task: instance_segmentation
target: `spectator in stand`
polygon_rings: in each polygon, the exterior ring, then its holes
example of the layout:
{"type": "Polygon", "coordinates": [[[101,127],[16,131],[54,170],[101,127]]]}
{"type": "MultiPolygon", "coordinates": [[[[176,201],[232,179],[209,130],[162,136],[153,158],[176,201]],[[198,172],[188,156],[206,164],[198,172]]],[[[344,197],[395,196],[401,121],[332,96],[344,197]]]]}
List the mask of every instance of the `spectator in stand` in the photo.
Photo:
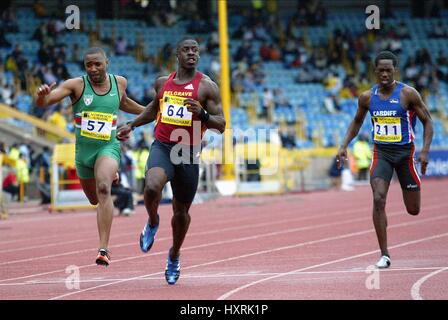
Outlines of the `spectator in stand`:
{"type": "Polygon", "coordinates": [[[296,146],[296,136],[294,128],[290,127],[286,132],[281,130],[280,135],[282,146],[283,148],[290,149],[294,149],[296,146]]]}
{"type": "Polygon", "coordinates": [[[59,81],[64,80],[66,80],[70,78],[70,75],[66,66],[64,63],[63,59],[60,57],[54,63],[52,67],[52,73],[56,76],[59,81]]]}
{"type": "Polygon", "coordinates": [[[42,76],[41,82],[44,83],[49,83],[58,82],[58,79],[53,72],[52,69],[46,66],[43,66],[41,69],[41,78],[42,76]]]}
{"type": "Polygon", "coordinates": [[[26,199],[27,190],[27,186],[30,180],[29,171],[29,166],[27,160],[26,155],[20,152],[20,156],[16,163],[17,181],[19,185],[23,183],[24,189],[24,195],[26,199]]]}
{"type": "Polygon", "coordinates": [[[115,45],[115,54],[119,56],[128,54],[128,47],[127,40],[120,36],[116,42],[115,45]]]}
{"type": "Polygon", "coordinates": [[[269,61],[270,59],[270,47],[267,42],[262,42],[264,43],[260,46],[259,53],[262,60],[263,61],[269,61]]]}
{"type": "Polygon", "coordinates": [[[275,44],[271,44],[269,48],[270,50],[270,60],[273,61],[280,61],[282,57],[281,53],[279,49],[275,44]]]}
{"type": "Polygon", "coordinates": [[[15,91],[14,87],[10,84],[7,84],[0,86],[0,102],[4,103],[7,105],[12,106],[14,103],[15,91]]]}
{"type": "Polygon", "coordinates": [[[402,20],[398,26],[398,27],[396,30],[396,35],[401,39],[408,39],[410,38],[409,31],[405,23],[402,20]]]}
{"type": "Polygon", "coordinates": [[[41,204],[47,204],[51,202],[50,189],[50,173],[51,159],[51,155],[49,147],[45,146],[42,151],[42,152],[38,154],[34,160],[34,166],[35,173],[38,178],[38,188],[40,192],[41,200],[41,204]]]}
{"type": "MultiPolygon", "coordinates": [[[[62,130],[66,130],[67,122],[64,116],[63,117],[62,107],[60,103],[55,106],[54,110],[48,118],[47,121],[49,123],[56,126],[62,130]]],[[[59,142],[59,143],[63,141],[63,138],[58,135],[56,135],[48,133],[47,136],[48,139],[55,142],[59,142]]]]}
{"type": "Polygon", "coordinates": [[[51,55],[48,44],[42,43],[37,53],[39,62],[43,65],[46,65],[52,61],[51,55]]]}
{"type": "Polygon", "coordinates": [[[35,0],[33,5],[33,9],[35,14],[38,18],[42,18],[47,17],[47,11],[45,7],[40,0],[35,0]]]}
{"type": "Polygon", "coordinates": [[[19,196],[19,186],[17,182],[17,177],[15,173],[13,168],[6,166],[6,174],[4,179],[2,183],[2,188],[3,192],[10,194],[12,200],[18,200],[19,196]]]}
{"type": "Polygon", "coordinates": [[[271,113],[273,112],[274,104],[274,95],[271,89],[266,87],[265,87],[263,91],[262,102],[262,112],[260,115],[261,118],[271,119],[271,113]]]}

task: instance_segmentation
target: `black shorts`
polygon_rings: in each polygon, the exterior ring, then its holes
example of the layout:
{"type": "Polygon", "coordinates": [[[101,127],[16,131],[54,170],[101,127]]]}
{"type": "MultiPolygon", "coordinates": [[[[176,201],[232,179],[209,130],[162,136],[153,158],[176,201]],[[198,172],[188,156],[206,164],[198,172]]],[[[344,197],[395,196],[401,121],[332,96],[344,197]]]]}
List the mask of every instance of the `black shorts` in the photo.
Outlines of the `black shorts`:
{"type": "Polygon", "coordinates": [[[373,158],[370,170],[370,178],[379,177],[389,182],[391,181],[394,169],[395,169],[402,189],[412,191],[420,191],[421,180],[415,167],[415,158],[414,160],[415,147],[413,143],[403,145],[394,145],[374,144],[373,158]]]}
{"type": "Polygon", "coordinates": [[[170,182],[173,193],[173,197],[178,201],[184,203],[192,203],[196,193],[198,185],[199,171],[199,163],[200,147],[194,147],[177,144],[163,143],[155,139],[151,146],[150,154],[147,161],[146,170],[156,167],[163,168],[170,182]]]}

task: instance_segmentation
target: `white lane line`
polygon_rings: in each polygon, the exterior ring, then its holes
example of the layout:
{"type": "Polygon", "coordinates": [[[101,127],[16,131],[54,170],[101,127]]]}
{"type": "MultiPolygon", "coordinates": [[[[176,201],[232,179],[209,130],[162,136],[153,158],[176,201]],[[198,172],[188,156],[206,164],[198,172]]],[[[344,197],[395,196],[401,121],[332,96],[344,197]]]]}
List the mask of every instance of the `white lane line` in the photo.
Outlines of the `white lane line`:
{"type": "MultiPolygon", "coordinates": [[[[182,275],[182,279],[198,279],[221,278],[244,278],[280,275],[280,273],[276,272],[261,273],[255,272],[242,273],[230,274],[231,273],[203,274],[202,272],[199,274],[191,273],[182,275]]],[[[355,269],[351,270],[338,270],[316,271],[295,272],[294,275],[300,276],[303,275],[323,275],[346,274],[354,274],[358,273],[365,274],[365,269],[355,269]]],[[[61,284],[66,283],[66,278],[58,278],[60,279],[32,280],[23,282],[0,284],[0,287],[17,286],[24,286],[46,284],[61,284]]],[[[411,271],[419,273],[430,270],[438,270],[442,268],[448,268],[448,267],[403,267],[401,268],[389,268],[382,272],[396,272],[411,271]]],[[[92,283],[116,281],[120,281],[127,280],[124,278],[90,278],[92,279],[79,280],[78,283],[92,283]]],[[[145,278],[135,279],[139,281],[144,280],[159,280],[164,278],[162,277],[147,277],[145,278]]]]}
{"type": "Polygon", "coordinates": [[[448,267],[444,267],[440,269],[428,274],[420,279],[414,283],[411,289],[411,295],[414,301],[415,300],[423,300],[422,296],[420,294],[420,289],[423,283],[429,279],[430,278],[444,271],[448,270],[448,267]]]}
{"type": "MultiPolygon", "coordinates": [[[[37,237],[31,238],[26,238],[16,239],[12,240],[0,241],[0,247],[2,247],[6,244],[15,243],[25,241],[28,243],[35,241],[44,239],[45,240],[52,238],[60,239],[60,235],[56,235],[54,236],[37,237]]],[[[62,215],[51,217],[52,221],[60,219],[68,220],[66,219],[70,218],[77,218],[85,216],[90,216],[94,215],[97,211],[89,212],[84,212],[78,212],[74,215],[66,216],[68,215],[62,215]]],[[[359,209],[355,210],[351,210],[347,208],[337,208],[341,210],[335,214],[332,212],[324,214],[318,215],[314,215],[306,217],[299,218],[305,220],[316,217],[330,216],[328,215],[335,216],[341,214],[347,213],[358,212],[359,209]]],[[[48,217],[28,219],[26,221],[18,220],[8,220],[4,223],[16,223],[29,222],[30,220],[34,220],[38,221],[43,220],[48,220],[48,217]]],[[[401,207],[399,203],[391,203],[391,207],[397,204],[397,208],[391,208],[388,210],[397,210],[401,207]]],[[[311,214],[316,210],[307,209],[300,214],[311,214]]],[[[254,219],[250,217],[248,218],[238,219],[237,223],[254,219]]],[[[286,200],[299,198],[296,196],[291,196],[291,197],[286,199],[286,200]]],[[[273,201],[271,199],[269,203],[276,203],[281,201],[273,201]]],[[[72,234],[79,236],[79,231],[72,234]]],[[[229,222],[227,220],[219,222],[229,222]]]]}
{"type": "MultiPolygon", "coordinates": [[[[345,261],[366,256],[371,254],[378,253],[378,249],[373,251],[371,251],[334,260],[319,264],[314,265],[307,267],[294,270],[277,275],[251,282],[243,286],[238,287],[220,296],[217,300],[224,300],[228,298],[234,294],[239,292],[245,289],[263,282],[293,274],[307,270],[345,261]]],[[[437,235],[433,236],[410,241],[389,247],[391,249],[410,245],[430,240],[437,239],[443,237],[448,236],[448,233],[444,233],[437,235]]],[[[388,227],[393,228],[398,227],[398,225],[388,227]]]]}
{"type": "MultiPolygon", "coordinates": [[[[243,255],[236,256],[224,259],[212,261],[183,268],[183,270],[188,270],[194,268],[211,265],[254,256],[272,253],[273,252],[292,249],[303,246],[325,242],[343,239],[366,234],[372,232],[372,228],[367,230],[330,237],[286,246],[265,250],[243,255]]],[[[149,277],[165,273],[163,272],[158,272],[145,275],[133,277],[126,279],[88,288],[86,289],[73,292],[50,298],[49,300],[54,300],[63,298],[77,294],[121,283],[149,277]]],[[[418,224],[425,222],[446,219],[446,215],[437,217],[418,220],[418,221],[403,223],[392,225],[388,228],[394,228],[418,224]]],[[[378,252],[378,250],[374,250],[360,255],[361,256],[369,255],[378,252]]],[[[308,267],[303,269],[293,270],[296,271],[304,271],[313,267],[308,267]]],[[[339,261],[337,260],[330,263],[321,264],[324,265],[334,263],[339,261]]],[[[349,259],[345,258],[339,260],[343,261],[349,259]]],[[[314,268],[321,265],[313,266],[314,268]]],[[[201,245],[200,247],[209,245],[201,245]]],[[[255,284],[259,282],[258,281],[253,283],[255,284]]],[[[271,277],[267,278],[268,281],[271,277]]],[[[447,233],[443,235],[448,235],[447,233]]]]}
{"type": "MultiPolygon", "coordinates": [[[[276,235],[300,231],[310,230],[325,227],[338,225],[366,220],[366,217],[344,220],[334,223],[327,223],[285,230],[247,237],[239,238],[226,241],[221,241],[215,243],[217,244],[222,244],[254,239],[261,237],[276,235]]],[[[30,262],[42,259],[55,258],[57,257],[71,255],[93,251],[97,250],[93,248],[73,251],[49,255],[16,260],[8,261],[0,263],[0,266],[5,265],[9,265],[19,263],[30,262]]],[[[248,224],[248,225],[205,231],[204,232],[192,233],[189,237],[206,235],[211,234],[216,234],[216,232],[233,231],[243,229],[252,229],[258,225],[253,224],[248,224]]],[[[137,241],[136,241],[110,246],[111,250],[121,247],[136,245],[137,241]]],[[[158,241],[162,241],[172,239],[168,237],[163,238],[159,238],[158,241]]],[[[271,222],[257,224],[262,226],[271,225],[271,222]]],[[[401,211],[391,213],[391,217],[400,213],[401,211]]],[[[206,244],[198,246],[208,246],[211,244],[206,244]]],[[[345,213],[343,212],[338,212],[338,215],[345,213]]],[[[360,211],[358,209],[351,213],[360,211]]],[[[115,260],[115,262],[121,261],[123,260],[115,260]]],[[[6,280],[0,280],[1,283],[6,280]]]]}
{"type": "MultiPolygon", "coordinates": [[[[334,216],[342,214],[351,213],[356,213],[360,209],[352,210],[345,208],[339,208],[339,211],[330,213],[323,214],[317,215],[312,214],[313,210],[306,210],[301,214],[311,214],[313,215],[298,218],[298,220],[304,220],[313,219],[317,217],[328,217],[329,215],[334,216]]],[[[25,238],[23,237],[19,239],[10,240],[4,241],[0,241],[0,247],[4,247],[5,244],[9,244],[24,241],[28,243],[32,243],[38,240],[59,239],[61,235],[56,235],[52,236],[48,235],[44,237],[25,238]]],[[[250,221],[254,219],[251,217],[247,217],[239,215],[239,219],[234,220],[235,224],[243,224],[244,221],[250,221]]],[[[212,226],[214,227],[218,224],[224,224],[228,223],[228,220],[218,221],[214,221],[212,226]]],[[[65,219],[74,217],[66,217],[58,216],[51,219],[59,219],[63,218],[65,219]]],[[[69,235],[79,236],[79,232],[74,232],[69,235]]],[[[113,234],[114,237],[120,236],[123,234],[117,234],[115,231],[113,234]]],[[[26,245],[23,247],[16,250],[26,250],[26,245]]],[[[81,237],[83,241],[87,237],[81,237]]],[[[65,242],[59,242],[62,246],[65,242]]],[[[125,235],[129,235],[132,233],[125,233],[125,235]]],[[[89,239],[95,239],[97,238],[91,237],[89,239]]],[[[0,253],[4,253],[6,251],[0,251],[0,253]]],[[[7,249],[10,250],[14,250],[16,249],[7,249]]],[[[77,219],[80,216],[76,216],[77,219]]],[[[279,221],[280,224],[283,221],[279,221]]],[[[242,228],[247,228],[243,226],[242,228]]],[[[48,220],[48,218],[45,219],[48,220]]],[[[45,246],[45,244],[42,245],[45,246]]]]}
{"type": "MultiPolygon", "coordinates": [[[[234,224],[239,225],[233,227],[221,228],[204,232],[200,232],[189,234],[189,237],[196,236],[200,236],[210,234],[215,234],[219,229],[219,232],[228,231],[234,231],[239,230],[250,229],[256,227],[260,227],[278,224],[282,224],[292,222],[311,220],[321,218],[326,218],[330,215],[326,213],[324,214],[319,214],[310,216],[274,221],[264,222],[256,224],[246,224],[240,225],[243,221],[247,220],[251,220],[252,218],[245,219],[234,221],[234,224]]],[[[50,247],[56,246],[76,243],[86,241],[91,241],[97,239],[97,235],[96,237],[90,237],[77,240],[38,245],[34,246],[26,246],[22,248],[12,249],[0,250],[0,253],[6,253],[26,250],[50,247]]],[[[355,210],[338,211],[331,216],[336,216],[355,213],[360,211],[357,209],[355,210]]],[[[112,233],[113,237],[116,238],[132,235],[136,235],[136,232],[127,232],[125,233],[112,233]]],[[[135,245],[136,241],[131,243],[127,243],[126,245],[135,245]]],[[[13,263],[15,261],[9,261],[8,264],[13,263]]],[[[117,247],[115,246],[111,246],[110,249],[117,247]]],[[[23,262],[23,260],[16,260],[19,262],[23,262]]],[[[223,223],[228,223],[228,221],[223,221],[223,223]]],[[[75,252],[71,252],[70,254],[77,253],[75,252]]],[[[95,250],[93,248],[87,250],[95,250]]],[[[216,228],[216,225],[212,226],[216,228]]]]}
{"type": "MultiPolygon", "coordinates": [[[[216,242],[215,244],[222,244],[254,239],[261,237],[271,236],[276,235],[301,231],[309,230],[355,222],[370,219],[370,217],[362,217],[354,219],[345,220],[334,223],[327,223],[292,229],[288,229],[284,231],[269,233],[248,237],[246,237],[225,241],[216,242]]],[[[34,261],[42,259],[47,259],[52,258],[96,251],[95,247],[87,249],[73,251],[56,254],[9,261],[0,263],[0,266],[34,261]]],[[[219,229],[219,232],[226,231],[232,231],[234,230],[252,228],[257,225],[249,225],[251,224],[244,226],[233,227],[225,229],[219,229]]],[[[215,234],[217,230],[211,230],[203,232],[193,233],[189,236],[200,236],[210,234],[215,234]]],[[[109,247],[111,249],[134,245],[138,242],[130,242],[116,245],[109,247]]],[[[401,209],[400,211],[390,212],[389,217],[398,215],[404,213],[401,209]]],[[[444,205],[435,205],[428,208],[433,209],[444,207],[444,205]]],[[[168,240],[170,238],[160,238],[158,241],[168,240]]],[[[338,211],[335,215],[339,215],[345,213],[338,211]]],[[[9,280],[7,279],[1,279],[0,283],[9,280]]],[[[350,213],[358,212],[360,209],[356,209],[350,213]]],[[[260,223],[263,225],[269,225],[269,221],[268,223],[260,223]]],[[[211,244],[204,244],[205,248],[211,244]]],[[[194,248],[202,247],[200,246],[195,246],[194,248]]],[[[122,259],[118,260],[114,262],[122,261],[122,259]]]]}
{"type": "MultiPolygon", "coordinates": [[[[211,243],[189,247],[184,248],[183,250],[189,250],[206,247],[213,245],[220,245],[228,243],[241,241],[244,240],[248,240],[262,236],[262,235],[255,236],[249,237],[211,243]]],[[[0,280],[0,283],[8,281],[12,281],[24,279],[56,273],[61,272],[65,273],[65,269],[59,269],[57,270],[24,276],[17,277],[13,278],[9,278],[0,280]]],[[[316,225],[309,227],[296,228],[288,231],[291,232],[302,231],[308,229],[312,229],[322,227],[332,226],[338,224],[352,223],[356,219],[351,219],[347,221],[341,221],[337,223],[324,224],[320,225],[316,225]]],[[[85,249],[76,251],[68,252],[59,255],[47,256],[44,258],[50,258],[58,256],[65,255],[77,254],[92,251],[95,249],[85,249]]],[[[148,255],[139,255],[116,260],[114,260],[114,263],[126,261],[141,258],[148,256],[148,255]]],[[[114,248],[127,246],[136,244],[133,242],[119,245],[115,245],[114,248]]],[[[90,267],[98,267],[94,264],[79,266],[80,269],[90,267]]],[[[391,212],[389,216],[393,216],[403,213],[400,211],[395,212],[391,212]]],[[[164,252],[156,252],[149,255],[156,255],[164,254],[164,252]]],[[[213,233],[216,231],[210,231],[206,232],[198,233],[203,235],[209,233],[213,233]]],[[[168,240],[170,238],[159,238],[158,241],[168,240]]],[[[281,234],[278,232],[267,234],[268,235],[276,235],[281,234]]],[[[29,258],[31,259],[26,259],[26,261],[33,260],[38,258],[29,258]]],[[[363,220],[368,218],[358,218],[358,220],[363,220]]],[[[24,260],[20,260],[21,263],[24,260]]]]}

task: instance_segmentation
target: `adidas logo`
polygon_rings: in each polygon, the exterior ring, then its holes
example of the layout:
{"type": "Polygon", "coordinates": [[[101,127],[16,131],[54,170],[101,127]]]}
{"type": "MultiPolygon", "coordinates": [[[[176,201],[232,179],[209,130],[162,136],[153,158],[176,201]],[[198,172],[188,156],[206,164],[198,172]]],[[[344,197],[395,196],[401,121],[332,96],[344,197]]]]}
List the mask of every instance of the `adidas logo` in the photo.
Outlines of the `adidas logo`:
{"type": "Polygon", "coordinates": [[[192,84],[190,84],[186,86],[185,85],[184,89],[193,90],[194,90],[194,88],[192,84]]]}
{"type": "Polygon", "coordinates": [[[391,98],[390,103],[399,103],[398,99],[392,99],[391,98]]]}

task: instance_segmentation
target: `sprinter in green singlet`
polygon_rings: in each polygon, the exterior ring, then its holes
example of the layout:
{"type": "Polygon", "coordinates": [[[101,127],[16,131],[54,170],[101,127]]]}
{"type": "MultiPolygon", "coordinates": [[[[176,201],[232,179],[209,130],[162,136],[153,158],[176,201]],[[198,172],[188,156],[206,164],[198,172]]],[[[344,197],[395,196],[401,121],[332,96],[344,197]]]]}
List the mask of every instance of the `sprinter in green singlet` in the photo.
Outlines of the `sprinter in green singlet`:
{"type": "Polygon", "coordinates": [[[116,178],[120,160],[120,141],[116,140],[117,116],[119,109],[132,114],[140,114],[145,108],[126,96],[127,80],[123,77],[107,73],[108,59],[103,49],[96,47],[87,50],[84,56],[84,64],[87,75],[67,80],[55,89],[56,83],[41,85],[37,91],[36,104],[41,107],[55,104],[68,96],[71,98],[76,126],[76,154],[75,159],[77,173],[84,191],[91,204],[97,205],[97,219],[99,235],[99,247],[96,264],[108,266],[110,262],[110,257],[108,246],[113,216],[113,202],[111,198],[111,185],[116,178]]]}

